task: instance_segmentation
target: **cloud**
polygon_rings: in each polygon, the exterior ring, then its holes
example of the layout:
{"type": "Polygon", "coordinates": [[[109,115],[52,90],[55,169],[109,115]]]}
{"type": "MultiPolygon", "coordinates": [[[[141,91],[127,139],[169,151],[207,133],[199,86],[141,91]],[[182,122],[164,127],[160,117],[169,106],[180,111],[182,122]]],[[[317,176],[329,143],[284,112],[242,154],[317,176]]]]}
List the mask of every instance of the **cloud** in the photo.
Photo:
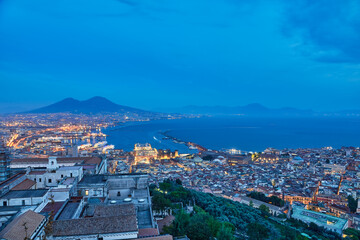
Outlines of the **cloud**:
{"type": "Polygon", "coordinates": [[[339,62],[360,63],[360,0],[295,0],[287,1],[283,1],[285,5],[284,11],[284,16],[283,33],[298,43],[293,45],[304,54],[309,56],[319,61],[326,62],[339,62]]]}

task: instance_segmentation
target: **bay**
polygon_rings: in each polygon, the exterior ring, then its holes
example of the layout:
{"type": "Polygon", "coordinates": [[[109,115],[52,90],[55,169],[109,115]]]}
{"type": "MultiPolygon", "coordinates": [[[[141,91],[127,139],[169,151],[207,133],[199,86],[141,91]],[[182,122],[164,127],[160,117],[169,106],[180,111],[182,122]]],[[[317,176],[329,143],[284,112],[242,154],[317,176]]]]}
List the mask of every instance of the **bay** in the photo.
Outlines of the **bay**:
{"type": "Polygon", "coordinates": [[[167,132],[168,134],[181,140],[194,142],[207,148],[217,150],[234,148],[246,151],[261,151],[269,147],[273,147],[278,149],[289,148],[317,148],[330,146],[336,148],[343,146],[360,146],[360,119],[356,118],[259,118],[234,117],[205,117],[201,118],[168,120],[161,120],[138,123],[133,123],[121,127],[104,130],[108,135],[107,139],[110,144],[114,144],[116,148],[123,149],[127,151],[131,151],[136,143],[150,143],[155,148],[177,150],[181,153],[192,152],[183,144],[174,143],[173,141],[164,139],[162,132],[167,132]]]}

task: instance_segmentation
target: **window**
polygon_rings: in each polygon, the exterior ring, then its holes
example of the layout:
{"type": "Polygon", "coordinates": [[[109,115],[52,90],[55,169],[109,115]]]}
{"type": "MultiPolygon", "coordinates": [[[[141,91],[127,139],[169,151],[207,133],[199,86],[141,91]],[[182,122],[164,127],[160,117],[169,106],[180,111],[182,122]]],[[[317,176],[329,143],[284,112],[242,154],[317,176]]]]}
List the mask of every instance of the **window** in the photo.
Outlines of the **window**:
{"type": "Polygon", "coordinates": [[[39,182],[43,181],[41,180],[43,179],[39,178],[39,182]]]}
{"type": "Polygon", "coordinates": [[[88,196],[89,194],[89,190],[85,190],[85,195],[88,196]]]}
{"type": "Polygon", "coordinates": [[[7,201],[3,201],[3,206],[7,206],[7,201]]]}
{"type": "Polygon", "coordinates": [[[22,200],[22,204],[24,207],[25,204],[25,200],[22,200]]]}
{"type": "Polygon", "coordinates": [[[62,173],[61,176],[62,179],[64,177],[62,173]]]}
{"type": "Polygon", "coordinates": [[[73,175],[74,174],[70,173],[70,177],[73,177],[73,175]]]}
{"type": "Polygon", "coordinates": [[[48,183],[51,183],[52,181],[52,179],[48,179],[48,183]]]}

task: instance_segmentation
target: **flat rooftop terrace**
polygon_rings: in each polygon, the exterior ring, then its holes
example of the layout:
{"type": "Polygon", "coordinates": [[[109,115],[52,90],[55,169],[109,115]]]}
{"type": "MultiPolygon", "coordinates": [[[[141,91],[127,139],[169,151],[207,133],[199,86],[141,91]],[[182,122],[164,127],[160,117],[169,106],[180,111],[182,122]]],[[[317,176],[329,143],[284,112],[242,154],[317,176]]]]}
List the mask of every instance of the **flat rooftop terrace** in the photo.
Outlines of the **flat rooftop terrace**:
{"type": "Polygon", "coordinates": [[[77,209],[80,204],[79,202],[68,202],[64,208],[60,213],[57,219],[58,220],[65,220],[72,219],[72,218],[75,213],[77,209]]]}
{"type": "Polygon", "coordinates": [[[343,229],[347,222],[347,220],[333,216],[309,210],[304,209],[300,207],[295,206],[294,208],[293,206],[293,212],[292,217],[299,219],[305,222],[312,222],[320,226],[336,229],[340,231],[343,229]]]}
{"type": "Polygon", "coordinates": [[[125,179],[137,178],[141,177],[146,178],[149,176],[147,174],[137,173],[133,173],[129,174],[118,174],[114,175],[108,174],[99,174],[89,175],[85,175],[79,183],[80,185],[83,184],[100,184],[104,183],[108,180],[125,179]]]}

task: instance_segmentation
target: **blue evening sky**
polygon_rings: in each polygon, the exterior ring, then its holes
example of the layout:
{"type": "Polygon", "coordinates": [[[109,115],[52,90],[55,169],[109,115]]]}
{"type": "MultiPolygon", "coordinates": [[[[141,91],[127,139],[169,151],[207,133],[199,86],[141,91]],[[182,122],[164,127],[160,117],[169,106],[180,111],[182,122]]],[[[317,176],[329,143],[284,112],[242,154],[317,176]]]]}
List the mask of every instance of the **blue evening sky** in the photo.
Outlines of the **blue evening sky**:
{"type": "Polygon", "coordinates": [[[49,104],[67,97],[72,97],[82,100],[95,96],[103,96],[119,104],[147,109],[177,107],[188,105],[225,105],[230,106],[260,103],[270,107],[288,106],[306,109],[323,110],[360,109],[360,0],[119,0],[0,0],[0,112],[20,111],[49,104]]]}

